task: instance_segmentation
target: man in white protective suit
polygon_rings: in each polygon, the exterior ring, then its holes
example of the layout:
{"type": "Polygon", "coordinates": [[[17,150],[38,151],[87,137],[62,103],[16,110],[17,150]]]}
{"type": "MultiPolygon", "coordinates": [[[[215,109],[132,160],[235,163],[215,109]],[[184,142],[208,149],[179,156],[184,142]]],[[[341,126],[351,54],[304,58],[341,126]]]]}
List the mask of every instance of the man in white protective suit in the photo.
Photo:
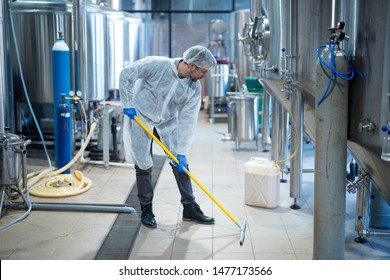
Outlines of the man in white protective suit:
{"type": "MultiPolygon", "coordinates": [[[[216,221],[211,217],[205,216],[196,201],[193,192],[191,181],[188,175],[184,172],[183,167],[188,168],[187,158],[193,139],[201,103],[201,85],[199,80],[203,78],[210,68],[216,65],[216,61],[212,53],[206,48],[202,46],[193,46],[185,51],[182,58],[171,58],[156,56],[147,57],[129,64],[123,69],[120,75],[120,97],[124,108],[123,112],[132,119],[136,116],[151,130],[155,129],[164,145],[177,157],[179,164],[171,164],[172,169],[181,195],[181,202],[183,206],[183,220],[206,224],[212,224],[216,221]]],[[[152,176],[152,168],[153,164],[151,150],[152,139],[136,121],[130,121],[130,129],[131,155],[135,165],[138,196],[142,211],[141,218],[142,224],[153,229],[157,226],[152,206],[153,197],[152,176]]]]}

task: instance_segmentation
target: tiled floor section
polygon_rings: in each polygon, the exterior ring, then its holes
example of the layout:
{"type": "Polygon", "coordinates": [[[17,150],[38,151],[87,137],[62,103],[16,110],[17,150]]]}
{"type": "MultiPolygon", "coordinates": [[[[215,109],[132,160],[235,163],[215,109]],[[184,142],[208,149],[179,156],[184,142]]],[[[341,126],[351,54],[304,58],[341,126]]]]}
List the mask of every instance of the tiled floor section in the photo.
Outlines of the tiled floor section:
{"type": "MultiPolygon", "coordinates": [[[[288,207],[294,202],[289,196],[289,182],[281,184],[279,208],[271,209],[249,206],[244,203],[244,165],[251,156],[269,157],[270,153],[263,153],[256,150],[254,142],[242,143],[240,150],[235,150],[235,142],[221,142],[221,134],[227,131],[226,123],[210,124],[206,114],[202,112],[199,119],[197,131],[192,151],[189,158],[191,172],[222,204],[239,222],[246,218],[248,223],[244,245],[239,244],[240,230],[198,186],[193,186],[197,201],[206,215],[211,215],[217,220],[215,225],[200,225],[180,220],[182,209],[179,195],[170,166],[166,160],[156,187],[154,203],[154,210],[158,224],[158,229],[141,228],[129,259],[171,259],[220,260],[229,259],[252,260],[256,259],[278,260],[312,259],[313,248],[313,211],[314,173],[303,173],[302,196],[298,201],[302,209],[293,211],[288,207]]],[[[94,259],[117,214],[99,213],[78,213],[33,211],[26,219],[0,232],[0,259],[94,259]]],[[[56,202],[99,203],[123,203],[127,197],[135,180],[134,170],[129,168],[111,167],[107,170],[101,166],[77,164],[85,175],[93,180],[93,186],[88,192],[76,197],[54,200],[56,202]]],[[[390,237],[370,237],[368,244],[357,244],[354,240],[355,195],[347,194],[346,240],[345,259],[362,259],[390,259],[390,237]]],[[[314,148],[308,143],[304,149],[304,168],[313,168],[314,148]]],[[[47,166],[46,161],[29,158],[29,170],[39,170],[47,166]]],[[[0,220],[2,225],[15,218],[21,212],[7,215],[0,220]]],[[[53,200],[32,198],[33,200],[47,202],[53,200]]],[[[155,151],[161,154],[157,146],[155,151]]]]}

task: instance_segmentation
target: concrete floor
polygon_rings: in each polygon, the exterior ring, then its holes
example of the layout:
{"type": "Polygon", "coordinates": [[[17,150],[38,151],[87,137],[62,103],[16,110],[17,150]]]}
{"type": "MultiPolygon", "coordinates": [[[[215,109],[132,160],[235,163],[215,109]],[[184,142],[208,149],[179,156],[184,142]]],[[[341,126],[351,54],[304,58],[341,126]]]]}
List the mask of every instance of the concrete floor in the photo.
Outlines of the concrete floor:
{"type": "MultiPolygon", "coordinates": [[[[197,130],[189,160],[191,172],[223,205],[237,220],[247,219],[248,223],[244,245],[239,244],[239,229],[210,199],[203,191],[194,184],[193,188],[199,204],[206,215],[212,215],[216,221],[215,225],[202,225],[182,221],[182,208],[178,191],[168,161],[164,163],[155,189],[154,210],[158,225],[157,229],[148,229],[141,225],[128,258],[132,260],[158,259],[173,260],[311,260],[313,252],[313,237],[314,173],[303,173],[302,196],[297,202],[302,208],[298,210],[289,209],[294,200],[289,197],[289,181],[280,184],[280,198],[278,207],[272,209],[245,205],[244,197],[245,187],[245,175],[244,164],[253,156],[270,158],[270,153],[264,153],[256,149],[255,142],[242,143],[240,150],[235,150],[235,142],[221,142],[221,133],[227,132],[227,126],[225,122],[210,123],[206,113],[202,111],[199,117],[197,130]]],[[[95,258],[118,215],[113,213],[58,212],[48,211],[32,211],[28,217],[12,226],[0,231],[0,260],[91,260],[95,258]]],[[[128,167],[111,167],[107,169],[102,166],[76,163],[71,170],[78,169],[94,182],[92,188],[83,194],[69,198],[51,199],[31,197],[33,202],[98,203],[123,204],[129,195],[135,182],[135,171],[128,167]]],[[[354,229],[355,215],[355,195],[347,193],[345,255],[345,260],[390,260],[390,246],[389,237],[371,237],[366,244],[355,243],[356,233],[354,229]]],[[[314,168],[314,149],[311,144],[304,144],[304,168],[314,168]]],[[[47,169],[47,163],[44,159],[32,158],[28,156],[28,171],[47,169]]],[[[5,225],[21,215],[24,211],[7,211],[0,220],[1,225],[5,225]]],[[[161,155],[162,151],[156,146],[155,153],[161,155]]]]}

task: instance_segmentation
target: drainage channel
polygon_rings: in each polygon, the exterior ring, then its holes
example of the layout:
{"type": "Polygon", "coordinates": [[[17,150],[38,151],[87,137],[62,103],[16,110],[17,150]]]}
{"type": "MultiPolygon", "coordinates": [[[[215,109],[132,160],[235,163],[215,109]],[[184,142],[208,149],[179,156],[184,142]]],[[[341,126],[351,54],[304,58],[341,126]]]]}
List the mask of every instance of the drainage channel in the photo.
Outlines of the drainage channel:
{"type": "MultiPolygon", "coordinates": [[[[135,183],[125,203],[127,205],[131,205],[136,210],[135,214],[120,213],[117,217],[95,257],[96,260],[128,260],[129,258],[141,225],[140,218],[140,207],[137,195],[136,183],[135,183]]],[[[153,158],[152,180],[153,190],[155,187],[165,162],[166,157],[162,156],[154,155],[153,158]]]]}

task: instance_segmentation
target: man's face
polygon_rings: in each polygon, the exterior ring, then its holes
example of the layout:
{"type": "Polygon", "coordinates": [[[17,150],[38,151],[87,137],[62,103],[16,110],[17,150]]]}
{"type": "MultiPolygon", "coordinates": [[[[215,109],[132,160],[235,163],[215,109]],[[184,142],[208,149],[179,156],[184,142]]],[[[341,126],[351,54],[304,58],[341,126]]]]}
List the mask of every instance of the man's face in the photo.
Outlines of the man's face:
{"type": "Polygon", "coordinates": [[[200,80],[201,79],[205,76],[208,71],[207,69],[201,68],[193,64],[190,73],[190,78],[194,81],[200,80]]]}

